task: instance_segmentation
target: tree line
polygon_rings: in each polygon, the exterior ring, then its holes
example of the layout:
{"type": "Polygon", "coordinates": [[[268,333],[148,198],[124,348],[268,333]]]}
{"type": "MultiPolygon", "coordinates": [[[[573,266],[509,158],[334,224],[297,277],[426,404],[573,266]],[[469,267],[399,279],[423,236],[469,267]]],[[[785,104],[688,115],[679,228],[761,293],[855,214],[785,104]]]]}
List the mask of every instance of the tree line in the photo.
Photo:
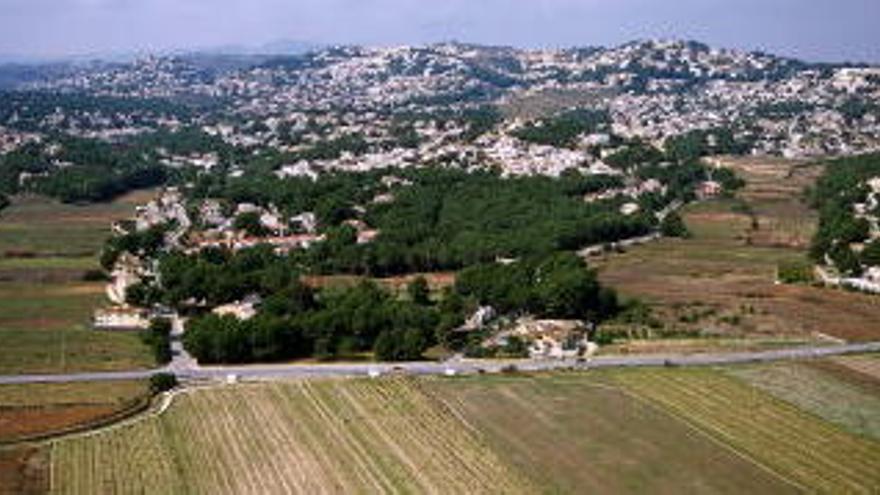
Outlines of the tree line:
{"type": "MultiPolygon", "coordinates": [[[[809,195],[810,202],[819,212],[819,226],[811,244],[810,255],[816,263],[825,263],[827,258],[845,275],[858,275],[868,266],[880,266],[880,241],[871,241],[870,224],[866,218],[856,216],[855,207],[857,203],[867,204],[870,191],[867,183],[870,179],[880,177],[880,153],[835,160],[827,166],[809,195]],[[867,242],[865,248],[857,254],[851,246],[867,242]]],[[[866,213],[876,217],[880,215],[880,207],[866,213]]]]}
{"type": "Polygon", "coordinates": [[[468,333],[459,330],[466,317],[480,305],[491,305],[504,314],[529,314],[550,318],[581,318],[596,322],[613,316],[618,310],[617,298],[613,290],[602,287],[581,259],[572,254],[561,253],[506,265],[491,263],[475,266],[463,271],[455,285],[433,300],[424,280],[418,278],[411,282],[405,296],[396,296],[366,280],[351,288],[328,288],[317,290],[303,284],[299,277],[291,277],[282,288],[268,292],[255,317],[247,320],[213,314],[203,314],[192,319],[184,336],[185,347],[202,363],[239,363],[276,361],[308,357],[326,359],[352,356],[372,352],[377,359],[395,361],[420,359],[428,348],[439,343],[454,349],[461,349],[468,345],[468,333]]]}

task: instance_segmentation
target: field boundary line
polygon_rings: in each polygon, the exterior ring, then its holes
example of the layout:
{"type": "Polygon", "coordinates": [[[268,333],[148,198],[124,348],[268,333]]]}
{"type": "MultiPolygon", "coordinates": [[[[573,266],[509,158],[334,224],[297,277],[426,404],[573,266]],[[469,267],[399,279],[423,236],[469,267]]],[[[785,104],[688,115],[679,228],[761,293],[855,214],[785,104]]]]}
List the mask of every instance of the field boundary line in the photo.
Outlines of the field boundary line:
{"type": "MultiPolygon", "coordinates": [[[[53,432],[41,433],[28,435],[8,440],[0,440],[0,450],[22,445],[50,442],[56,439],[71,437],[79,434],[112,426],[118,423],[134,418],[150,409],[151,401],[148,397],[142,397],[131,402],[124,408],[105,416],[77,425],[65,427],[53,432]]],[[[38,409],[42,406],[34,406],[34,409],[38,409]]]]}
{"type": "Polygon", "coordinates": [[[809,490],[796,481],[778,472],[771,467],[760,461],[747,452],[737,448],[711,432],[712,431],[699,425],[696,421],[686,418],[678,412],[665,405],[661,401],[640,395],[639,393],[628,389],[624,384],[619,390],[625,395],[642,403],[658,409],[681,423],[690,430],[707,439],[733,454],[737,457],[754,465],[763,471],[784,482],[803,493],[809,492],[809,490]]]}
{"type": "Polygon", "coordinates": [[[177,396],[183,394],[192,393],[196,389],[183,388],[164,393],[159,406],[154,409],[148,401],[146,407],[127,416],[118,421],[110,421],[104,424],[96,426],[88,426],[69,432],[56,434],[37,440],[32,440],[27,442],[23,441],[20,443],[47,443],[53,446],[62,441],[75,439],[86,438],[114,431],[117,429],[137,424],[148,419],[157,418],[163,415],[172,404],[177,396]]]}

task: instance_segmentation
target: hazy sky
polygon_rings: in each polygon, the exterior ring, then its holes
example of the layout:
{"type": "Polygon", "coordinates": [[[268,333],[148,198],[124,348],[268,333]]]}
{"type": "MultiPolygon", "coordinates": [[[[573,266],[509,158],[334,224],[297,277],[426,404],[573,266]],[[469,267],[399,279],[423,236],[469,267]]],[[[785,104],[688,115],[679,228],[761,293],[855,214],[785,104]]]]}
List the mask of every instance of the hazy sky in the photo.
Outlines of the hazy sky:
{"type": "Polygon", "coordinates": [[[449,40],[534,47],[586,45],[612,45],[631,40],[657,37],[697,39],[713,45],[754,49],[824,61],[856,60],[880,62],[880,0],[0,0],[0,54],[49,56],[113,52],[150,51],[235,44],[256,45],[280,39],[330,43],[382,44],[421,43],[449,40]]]}

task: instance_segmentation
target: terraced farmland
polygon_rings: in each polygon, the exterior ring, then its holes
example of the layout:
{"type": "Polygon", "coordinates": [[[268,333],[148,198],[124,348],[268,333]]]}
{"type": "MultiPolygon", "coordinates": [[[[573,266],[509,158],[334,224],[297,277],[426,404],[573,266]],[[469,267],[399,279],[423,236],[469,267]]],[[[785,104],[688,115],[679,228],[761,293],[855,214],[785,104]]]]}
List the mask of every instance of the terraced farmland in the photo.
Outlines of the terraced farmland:
{"type": "Polygon", "coordinates": [[[441,493],[534,492],[528,481],[505,463],[447,409],[421,390],[419,382],[402,379],[374,381],[326,381],[266,384],[210,389],[181,395],[166,415],[95,435],[58,442],[53,449],[52,493],[253,493],[408,492],[441,493]]]}
{"type": "Polygon", "coordinates": [[[877,493],[880,489],[880,443],[851,434],[793,406],[763,393],[731,377],[709,370],[643,370],[614,374],[614,380],[636,394],[648,399],[702,430],[785,479],[808,491],[827,493],[877,493]]]}

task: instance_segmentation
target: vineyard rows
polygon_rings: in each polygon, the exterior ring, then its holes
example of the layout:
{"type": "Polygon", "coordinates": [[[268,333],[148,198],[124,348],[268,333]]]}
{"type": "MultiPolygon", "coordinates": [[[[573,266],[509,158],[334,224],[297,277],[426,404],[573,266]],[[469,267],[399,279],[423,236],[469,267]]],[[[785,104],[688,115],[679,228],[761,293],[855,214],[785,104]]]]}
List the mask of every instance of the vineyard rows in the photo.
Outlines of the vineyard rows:
{"type": "Polygon", "coordinates": [[[419,386],[417,381],[405,379],[311,381],[234,386],[182,394],[165,415],[105,433],[62,441],[53,446],[53,493],[180,493],[239,494],[368,492],[373,493],[514,493],[530,491],[528,482],[497,457],[480,439],[419,386]]]}
{"type": "Polygon", "coordinates": [[[703,370],[654,370],[619,374],[616,379],[631,391],[662,406],[674,414],[725,443],[798,486],[811,492],[834,493],[877,493],[880,489],[880,443],[850,434],[820,419],[722,374],[703,370]]]}

